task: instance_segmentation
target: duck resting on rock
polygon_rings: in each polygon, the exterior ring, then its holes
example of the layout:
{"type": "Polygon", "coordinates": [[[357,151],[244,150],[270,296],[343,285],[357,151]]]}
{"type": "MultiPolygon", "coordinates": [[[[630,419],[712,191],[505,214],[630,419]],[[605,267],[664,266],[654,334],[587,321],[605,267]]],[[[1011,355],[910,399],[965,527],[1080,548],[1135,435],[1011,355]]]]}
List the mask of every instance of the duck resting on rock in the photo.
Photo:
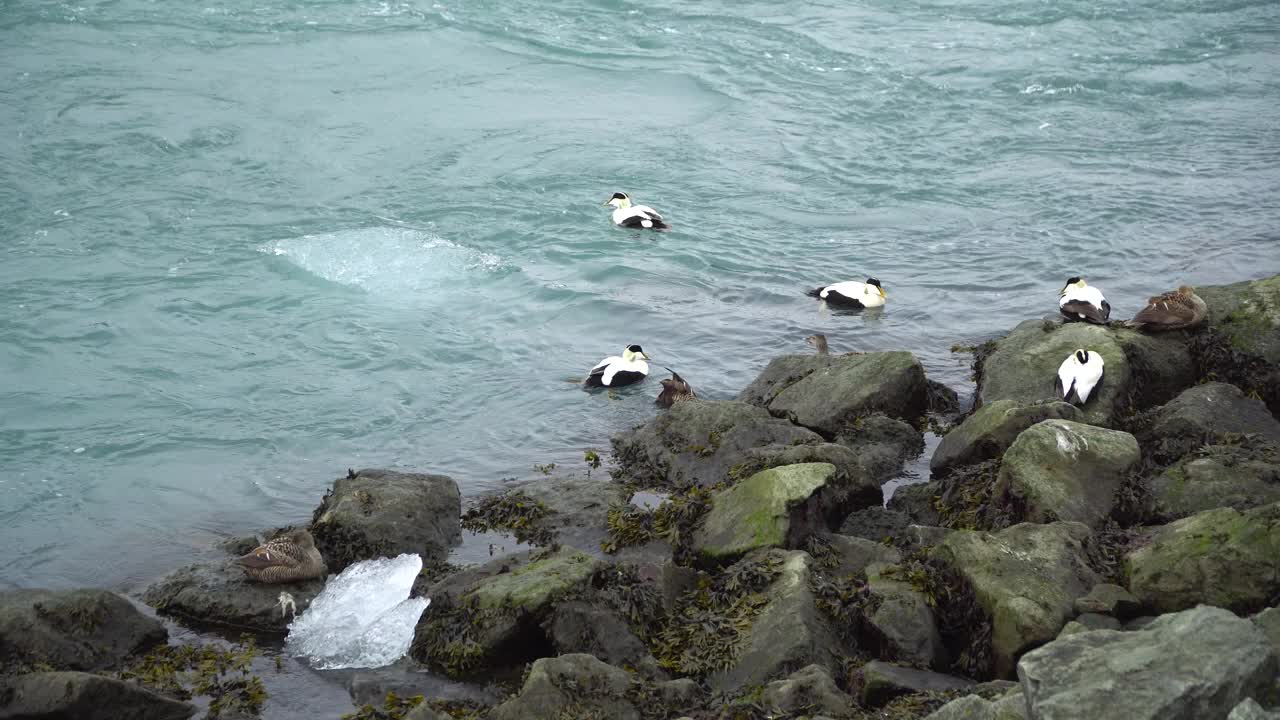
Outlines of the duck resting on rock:
{"type": "Polygon", "coordinates": [[[612,219],[615,224],[620,227],[664,230],[670,227],[656,210],[646,205],[633,205],[631,200],[625,192],[615,192],[603,205],[614,207],[612,219]]]}
{"type": "Polygon", "coordinates": [[[851,281],[840,282],[817,288],[808,292],[809,296],[821,299],[832,305],[853,308],[867,308],[880,307],[885,304],[887,297],[880,281],[873,277],[869,277],[865,282],[851,281]]]}
{"type": "Polygon", "coordinates": [[[305,529],[294,529],[259,546],[236,560],[248,578],[255,581],[269,584],[295,582],[324,577],[327,572],[325,562],[315,545],[311,533],[305,529]]]}
{"type": "Polygon", "coordinates": [[[624,349],[621,356],[610,356],[605,358],[592,368],[584,384],[585,388],[602,387],[614,388],[633,384],[642,381],[647,377],[649,370],[647,362],[648,358],[639,344],[629,344],[624,349]]]}
{"type": "Polygon", "coordinates": [[[1099,289],[1086,283],[1085,278],[1074,276],[1069,278],[1060,293],[1059,305],[1061,314],[1069,321],[1083,320],[1099,324],[1106,324],[1109,318],[1111,307],[1099,289]]]}
{"type": "Polygon", "coordinates": [[[670,372],[672,377],[660,381],[663,388],[654,403],[663,408],[669,408],[677,403],[696,399],[696,394],[690,385],[677,373],[669,368],[665,368],[670,372]]]}
{"type": "Polygon", "coordinates": [[[1059,396],[1066,402],[1081,406],[1087,403],[1090,396],[1102,381],[1104,373],[1104,360],[1098,353],[1079,348],[1060,365],[1055,386],[1059,396]]]}
{"type": "Polygon", "coordinates": [[[1128,324],[1148,331],[1169,331],[1195,328],[1204,322],[1207,315],[1207,304],[1195,293],[1193,288],[1184,285],[1173,291],[1149,298],[1147,306],[1137,313],[1128,324]]]}

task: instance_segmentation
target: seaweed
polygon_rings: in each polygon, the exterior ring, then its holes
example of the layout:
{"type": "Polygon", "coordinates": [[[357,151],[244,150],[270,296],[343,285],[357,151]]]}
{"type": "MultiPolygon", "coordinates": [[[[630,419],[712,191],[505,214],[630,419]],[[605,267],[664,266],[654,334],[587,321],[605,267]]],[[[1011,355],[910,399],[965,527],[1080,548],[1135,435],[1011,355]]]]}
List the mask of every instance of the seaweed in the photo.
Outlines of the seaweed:
{"type": "Polygon", "coordinates": [[[547,521],[551,511],[541,502],[518,490],[483,498],[475,506],[464,513],[461,520],[461,527],[476,533],[496,530],[511,532],[519,542],[537,545],[549,545],[553,543],[556,533],[547,521]]]}
{"type": "Polygon", "coordinates": [[[921,593],[934,610],[942,640],[953,657],[952,670],[975,680],[990,679],[993,667],[991,649],[992,621],[978,602],[973,586],[965,576],[948,563],[932,555],[931,548],[925,546],[906,556],[895,569],[887,571],[883,575],[908,582],[914,590],[921,593]]]}
{"type": "Polygon", "coordinates": [[[424,696],[418,695],[406,698],[401,698],[394,692],[388,692],[380,709],[370,704],[365,704],[355,713],[349,713],[341,716],[341,720],[401,720],[415,708],[424,702],[424,696]]]}
{"type": "Polygon", "coordinates": [[[932,506],[939,516],[939,526],[951,529],[984,530],[992,531],[1008,527],[1022,520],[1025,511],[1013,497],[999,497],[996,492],[1001,461],[993,459],[954,470],[945,477],[936,481],[939,488],[933,499],[932,506]]]}
{"type": "Polygon", "coordinates": [[[259,677],[251,673],[253,660],[260,655],[252,635],[244,634],[238,644],[228,647],[217,645],[168,645],[157,647],[136,660],[114,675],[122,680],[132,680],[159,693],[182,700],[200,696],[209,697],[209,718],[217,718],[223,713],[241,712],[255,715],[259,713],[268,695],[259,677]]]}

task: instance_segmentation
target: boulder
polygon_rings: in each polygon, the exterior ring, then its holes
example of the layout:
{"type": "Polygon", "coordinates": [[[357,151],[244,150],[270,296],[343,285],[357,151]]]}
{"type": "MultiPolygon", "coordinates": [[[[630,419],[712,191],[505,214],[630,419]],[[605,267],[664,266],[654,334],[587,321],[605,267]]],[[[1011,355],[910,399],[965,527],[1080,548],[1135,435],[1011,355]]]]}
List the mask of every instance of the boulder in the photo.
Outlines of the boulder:
{"type": "Polygon", "coordinates": [[[877,505],[851,512],[840,525],[838,532],[842,535],[869,540],[875,543],[881,543],[890,538],[901,538],[915,521],[906,511],[877,505]]]}
{"type": "Polygon", "coordinates": [[[814,571],[814,560],[806,553],[799,551],[785,552],[774,549],[765,556],[778,564],[779,574],[764,593],[765,602],[739,644],[732,667],[711,674],[708,680],[714,690],[730,691],[753,685],[760,685],[783,674],[793,668],[816,664],[832,672],[838,672],[838,659],[843,653],[838,636],[825,617],[817,610],[811,584],[814,571]]]}
{"type": "Polygon", "coordinates": [[[311,531],[331,573],[338,573],[353,562],[380,557],[394,557],[403,553],[417,553],[427,560],[444,560],[452,546],[460,540],[461,499],[457,483],[447,476],[366,469],[337,480],[313,515],[311,531]]]}
{"type": "Polygon", "coordinates": [[[1278,661],[1265,637],[1254,625],[1221,608],[1201,606],[1194,609],[1160,617],[1142,630],[1127,632],[1102,630],[1067,636],[1026,654],[1018,664],[1018,673],[1031,717],[1046,720],[1063,720],[1114,717],[1130,720],[1166,720],[1222,718],[1241,700],[1268,690],[1275,680],[1278,661]]]}
{"type": "Polygon", "coordinates": [[[1136,408],[1141,409],[1165,403],[1185,389],[1195,384],[1200,376],[1197,360],[1185,336],[1180,333],[1147,333],[1124,327],[1112,327],[1111,332],[1123,351],[1130,366],[1132,379],[1131,397],[1136,408]]]}
{"type": "Polygon", "coordinates": [[[929,671],[899,666],[876,660],[865,663],[858,672],[857,684],[860,689],[860,703],[865,707],[880,707],[894,698],[905,694],[927,692],[940,692],[962,689],[974,685],[973,681],[966,679],[929,671]]]}
{"type": "Polygon", "coordinates": [[[925,414],[929,402],[923,366],[908,352],[896,351],[797,359],[792,356],[777,359],[739,395],[740,399],[768,408],[771,413],[818,432],[829,438],[844,432],[858,417],[878,413],[913,422],[925,414]]]}
{"type": "Polygon", "coordinates": [[[648,649],[621,618],[612,610],[583,601],[570,601],[555,604],[550,616],[544,624],[546,634],[557,654],[587,653],[613,666],[635,669],[650,677],[665,677],[648,649]]]}
{"type": "Polygon", "coordinates": [[[839,689],[829,672],[819,665],[809,665],[795,672],[785,679],[771,682],[765,686],[762,704],[774,716],[788,716],[813,713],[842,717],[848,713],[853,704],[853,699],[839,689]]]}
{"type": "Polygon", "coordinates": [[[906,422],[877,413],[860,417],[853,422],[833,440],[838,445],[852,450],[857,458],[856,476],[869,478],[879,489],[884,481],[901,474],[904,462],[920,455],[924,449],[924,436],[916,427],[906,422]]]}
{"type": "Polygon", "coordinates": [[[287,591],[293,598],[297,614],[304,612],[324,586],[324,581],[316,579],[299,583],[265,584],[248,580],[240,567],[230,560],[198,564],[180,568],[146,589],[142,598],[147,604],[161,612],[200,623],[272,633],[285,633],[294,616],[281,609],[280,594],[287,591]]]}
{"type": "Polygon", "coordinates": [[[1129,553],[1124,562],[1130,590],[1145,605],[1163,613],[1185,609],[1203,603],[1246,613],[1263,607],[1280,593],[1280,502],[1242,512],[1227,507],[1204,512],[1155,529],[1148,544],[1129,553]]]}
{"type": "Polygon", "coordinates": [[[1074,606],[1077,613],[1093,613],[1107,615],[1123,620],[1135,617],[1141,613],[1142,607],[1138,599],[1124,588],[1118,585],[1107,583],[1101,583],[1094,586],[1086,596],[1076,599],[1074,606]]]}
{"type": "Polygon", "coordinates": [[[611,482],[605,477],[594,478],[569,474],[546,478],[541,478],[512,487],[504,495],[519,493],[546,507],[546,515],[541,522],[551,531],[554,541],[589,551],[598,548],[607,536],[607,514],[611,505],[627,503],[631,493],[622,485],[611,482]]]}
{"type": "Polygon", "coordinates": [[[992,648],[997,676],[1008,677],[1013,673],[1015,660],[1026,650],[1053,639],[1074,613],[1074,601],[1088,592],[1100,580],[1086,561],[1086,546],[1091,534],[1089,528],[1081,523],[1058,522],[1049,525],[1019,524],[996,533],[961,531],[954,532],[932,551],[935,556],[950,564],[971,583],[979,604],[992,620],[992,648]]]}
{"type": "Polygon", "coordinates": [[[1012,400],[1023,405],[1062,400],[1056,393],[1055,383],[1059,366],[1074,351],[1081,348],[1100,354],[1105,364],[1104,378],[1082,409],[1084,422],[1094,425],[1111,426],[1128,407],[1132,381],[1130,364],[1113,331],[1106,327],[1078,322],[1064,323],[1042,320],[1029,320],[1020,324],[1008,335],[996,342],[996,349],[981,361],[976,399],[979,407],[1000,400],[1012,400]]]}
{"type": "Polygon", "coordinates": [[[833,534],[822,537],[832,553],[830,562],[826,564],[830,574],[835,577],[845,577],[852,574],[865,574],[868,567],[874,563],[895,564],[901,561],[902,553],[895,547],[884,543],[846,535],[833,534]]]}
{"type": "Polygon", "coordinates": [[[1025,430],[1005,453],[998,476],[997,495],[1011,497],[1024,509],[1024,517],[1031,522],[1074,521],[1096,528],[1102,525],[1112,512],[1116,492],[1129,474],[1137,467],[1141,457],[1137,440],[1130,434],[1065,420],[1046,420],[1025,430]]]}
{"type": "Polygon", "coordinates": [[[879,656],[886,656],[921,667],[948,668],[950,657],[938,628],[935,613],[926,596],[913,588],[911,584],[899,579],[900,567],[876,564],[867,571],[869,592],[874,610],[864,618],[883,644],[879,656]]]}
{"type": "Polygon", "coordinates": [[[1121,630],[1121,625],[1120,621],[1110,616],[1093,613],[1083,613],[1065,625],[1057,637],[1062,637],[1073,634],[1095,630],[1121,630]]]}
{"type": "Polygon", "coordinates": [[[1020,690],[1008,693],[994,700],[989,700],[977,695],[969,695],[953,700],[926,717],[926,720],[1028,720],[1025,701],[1020,690]]]}
{"type": "Polygon", "coordinates": [[[1208,325],[1226,346],[1204,358],[1207,369],[1220,376],[1240,375],[1242,381],[1247,380],[1249,386],[1262,392],[1264,400],[1273,413],[1280,415],[1280,275],[1269,278],[1242,282],[1224,286],[1197,288],[1197,293],[1208,305],[1208,325]]]}
{"type": "Polygon", "coordinates": [[[1260,439],[1273,443],[1280,443],[1280,424],[1263,403],[1245,396],[1239,388],[1222,382],[1209,382],[1186,390],[1156,411],[1151,424],[1150,435],[1160,443],[1160,459],[1170,461],[1226,435],[1257,435],[1260,439]]]}
{"type": "Polygon", "coordinates": [[[524,720],[530,718],[615,718],[619,720],[641,720],[641,711],[624,696],[633,683],[630,674],[586,654],[570,654],[552,658],[542,658],[535,661],[519,693],[491,710],[488,715],[489,720],[524,720]]]}
{"type": "Polygon", "coordinates": [[[1257,701],[1252,698],[1245,698],[1231,711],[1226,720],[1280,720],[1280,711],[1268,711],[1261,706],[1257,701]]]}
{"type": "Polygon", "coordinates": [[[932,456],[930,464],[932,476],[942,478],[954,468],[1000,457],[1023,431],[1044,420],[1059,419],[1080,421],[1085,413],[1073,405],[1058,400],[1024,405],[1010,398],[986,403],[945,435],[932,456]]]}
{"type": "Polygon", "coordinates": [[[432,600],[432,606],[419,620],[410,652],[414,658],[452,677],[466,677],[481,669],[507,667],[541,657],[550,643],[547,633],[548,621],[558,603],[584,590],[599,563],[592,557],[567,545],[557,549],[523,553],[499,558],[484,565],[451,575],[431,586],[426,593],[432,600]]]}
{"type": "Polygon", "coordinates": [[[44,665],[60,670],[102,670],[115,667],[131,655],[167,641],[168,633],[160,622],[144,615],[127,600],[110,592],[93,588],[65,591],[19,590],[0,593],[0,666],[9,667],[44,665]]]}
{"type": "Polygon", "coordinates": [[[1253,457],[1249,450],[1232,445],[1214,445],[1204,449],[1206,456],[1183,458],[1156,477],[1149,484],[1150,515],[1154,518],[1167,522],[1221,507],[1243,510],[1280,501],[1280,463],[1253,457]]]}
{"type": "Polygon", "coordinates": [[[197,711],[193,705],[159,695],[137,685],[98,675],[81,672],[38,672],[0,679],[0,718],[19,718],[26,720],[117,720],[124,717],[133,720],[187,720],[197,711]]]}
{"type": "Polygon", "coordinates": [[[779,467],[757,473],[726,490],[714,494],[711,508],[693,539],[693,548],[702,559],[710,563],[724,563],[731,562],[754,550],[773,547],[796,547],[814,533],[827,530],[827,515],[831,508],[824,506],[824,490],[835,480],[836,467],[827,463],[804,463],[779,467]]]}
{"type": "Polygon", "coordinates": [[[1270,640],[1275,650],[1278,657],[1280,657],[1280,607],[1272,607],[1258,613],[1252,618],[1253,622],[1257,625],[1270,640]]]}

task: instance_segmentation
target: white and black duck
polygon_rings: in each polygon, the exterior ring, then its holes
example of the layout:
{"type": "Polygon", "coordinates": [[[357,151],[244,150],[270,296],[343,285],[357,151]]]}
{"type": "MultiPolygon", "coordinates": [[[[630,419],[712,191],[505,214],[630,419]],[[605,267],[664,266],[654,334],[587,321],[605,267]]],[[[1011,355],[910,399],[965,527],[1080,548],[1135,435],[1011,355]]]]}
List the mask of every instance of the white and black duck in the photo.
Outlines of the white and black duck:
{"type": "Polygon", "coordinates": [[[651,207],[644,205],[635,205],[625,192],[615,192],[611,198],[603,204],[613,207],[612,218],[613,222],[620,227],[662,230],[670,227],[661,214],[651,207]]]}
{"type": "Polygon", "coordinates": [[[584,384],[585,387],[603,387],[614,388],[634,384],[645,379],[649,373],[648,358],[640,345],[630,344],[624,348],[621,356],[611,356],[604,359],[592,368],[584,384]]]}
{"type": "Polygon", "coordinates": [[[1082,349],[1078,349],[1067,358],[1060,366],[1055,386],[1060,397],[1066,402],[1083,406],[1104,378],[1104,360],[1098,353],[1082,349]]]}
{"type": "Polygon", "coordinates": [[[1107,323],[1111,310],[1111,306],[1097,287],[1088,285],[1083,277],[1070,277],[1060,292],[1060,311],[1065,318],[1072,321],[1082,320],[1099,324],[1107,323]]]}
{"type": "Polygon", "coordinates": [[[873,277],[869,277],[865,282],[851,281],[840,282],[817,288],[808,292],[809,296],[819,298],[833,305],[852,308],[869,308],[880,307],[885,304],[887,297],[880,281],[873,277]]]}

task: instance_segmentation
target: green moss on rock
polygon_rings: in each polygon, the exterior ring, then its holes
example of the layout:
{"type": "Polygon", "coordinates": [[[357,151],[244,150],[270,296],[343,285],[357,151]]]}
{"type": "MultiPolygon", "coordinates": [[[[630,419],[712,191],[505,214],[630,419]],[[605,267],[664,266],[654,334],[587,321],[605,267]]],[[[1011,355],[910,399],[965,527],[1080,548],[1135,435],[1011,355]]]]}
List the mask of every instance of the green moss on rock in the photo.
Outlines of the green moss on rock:
{"type": "Polygon", "coordinates": [[[817,512],[811,505],[816,502],[815,494],[835,477],[836,467],[828,463],[802,463],[765,470],[714,496],[712,507],[694,540],[694,548],[701,557],[714,562],[720,562],[741,556],[755,549],[785,546],[805,517],[817,512]]]}

